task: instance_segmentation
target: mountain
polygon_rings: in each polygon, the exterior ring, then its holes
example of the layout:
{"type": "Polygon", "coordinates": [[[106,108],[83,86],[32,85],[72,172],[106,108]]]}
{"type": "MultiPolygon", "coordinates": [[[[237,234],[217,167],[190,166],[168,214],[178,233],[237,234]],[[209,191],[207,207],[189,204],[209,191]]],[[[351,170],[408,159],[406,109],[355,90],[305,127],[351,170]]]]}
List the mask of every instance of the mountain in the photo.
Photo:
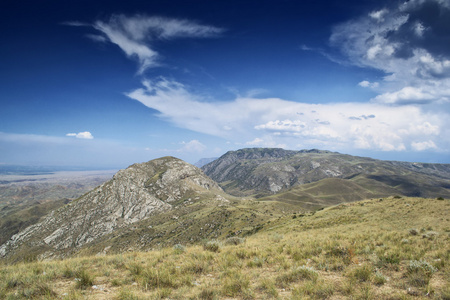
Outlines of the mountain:
{"type": "MultiPolygon", "coordinates": [[[[341,201],[358,200],[367,198],[394,195],[401,195],[419,197],[450,197],[450,164],[433,164],[386,161],[348,155],[327,151],[313,149],[309,150],[293,151],[274,148],[252,148],[228,152],[216,160],[202,167],[203,171],[214,180],[218,182],[227,193],[237,196],[251,196],[262,197],[286,192],[294,188],[293,192],[303,189],[305,184],[317,183],[323,180],[331,178],[343,179],[339,181],[328,181],[328,191],[321,188],[311,189],[304,193],[313,201],[318,197],[335,197],[338,192],[339,186],[349,185],[349,197],[343,197],[342,193],[337,199],[341,201]],[[359,197],[357,191],[361,192],[359,197]]],[[[280,194],[277,200],[283,199],[280,194]]]]}
{"type": "Polygon", "coordinates": [[[165,157],[160,159],[141,164],[135,164],[115,174],[113,178],[69,204],[51,213],[41,222],[29,227],[15,236],[0,248],[0,255],[4,256],[8,252],[24,244],[36,249],[39,253],[43,250],[50,252],[61,252],[79,247],[113,231],[137,222],[148,217],[171,209],[182,201],[208,190],[213,190],[220,192],[221,188],[213,181],[207,177],[197,168],[173,157],[165,157]]]}
{"type": "Polygon", "coordinates": [[[203,238],[213,238],[237,232],[250,234],[257,231],[261,224],[280,215],[286,211],[295,211],[290,205],[273,202],[260,203],[251,200],[237,199],[224,193],[218,184],[209,178],[198,168],[174,157],[164,157],[149,162],[133,165],[115,174],[113,178],[84,195],[44,217],[41,221],[21,231],[0,247],[0,257],[12,260],[19,260],[30,255],[41,258],[63,257],[77,253],[105,253],[109,251],[122,252],[130,248],[137,249],[150,249],[161,244],[196,242],[203,238]]]}
{"type": "Polygon", "coordinates": [[[212,158],[202,158],[193,165],[197,167],[200,168],[209,163],[217,159],[219,157],[216,157],[212,158]]]}
{"type": "MultiPolygon", "coordinates": [[[[328,206],[344,202],[397,195],[450,198],[450,165],[383,161],[315,149],[298,151],[265,148],[261,149],[244,149],[229,152],[200,169],[174,157],[165,157],[132,166],[118,172],[109,180],[77,199],[71,201],[43,217],[37,222],[14,235],[0,247],[0,256],[10,261],[16,261],[32,255],[37,258],[65,257],[70,255],[120,253],[129,250],[147,250],[164,245],[195,243],[205,239],[252,235],[278,218],[294,213],[303,214],[328,206]],[[235,196],[256,196],[260,199],[237,197],[235,196]]],[[[31,208],[16,217],[20,220],[33,213],[31,208]]]]}

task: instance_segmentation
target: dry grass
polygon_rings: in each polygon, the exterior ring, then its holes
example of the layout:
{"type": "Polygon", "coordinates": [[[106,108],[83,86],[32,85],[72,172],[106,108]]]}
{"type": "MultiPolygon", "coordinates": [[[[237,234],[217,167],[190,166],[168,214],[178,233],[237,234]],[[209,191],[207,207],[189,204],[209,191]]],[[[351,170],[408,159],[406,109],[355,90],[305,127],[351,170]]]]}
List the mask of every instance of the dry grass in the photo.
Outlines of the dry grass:
{"type": "Polygon", "coordinates": [[[450,259],[450,241],[449,201],[408,198],[397,199],[389,198],[340,205],[317,212],[313,215],[294,218],[290,215],[280,219],[244,241],[237,243],[215,241],[219,246],[218,251],[200,245],[187,247],[182,245],[148,252],[131,252],[118,255],[82,257],[60,260],[13,264],[0,267],[0,299],[7,299],[431,299],[449,299],[450,259]],[[416,228],[420,233],[414,235],[410,233],[410,228],[416,228]]]}

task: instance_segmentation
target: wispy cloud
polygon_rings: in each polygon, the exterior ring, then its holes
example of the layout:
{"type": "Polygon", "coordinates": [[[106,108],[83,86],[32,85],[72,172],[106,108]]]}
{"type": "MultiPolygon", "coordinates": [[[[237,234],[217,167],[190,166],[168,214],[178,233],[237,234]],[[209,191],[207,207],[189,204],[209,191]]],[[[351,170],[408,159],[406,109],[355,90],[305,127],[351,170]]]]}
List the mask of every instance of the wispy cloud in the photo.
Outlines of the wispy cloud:
{"type": "Polygon", "coordinates": [[[376,88],[380,85],[379,84],[378,82],[370,82],[366,80],[362,81],[357,84],[362,87],[371,88],[376,88]]]}
{"type": "Polygon", "coordinates": [[[85,132],[73,133],[67,133],[66,136],[70,137],[74,137],[80,139],[92,139],[94,138],[92,134],[90,132],[86,131],[85,132]]]}
{"type": "Polygon", "coordinates": [[[331,44],[341,49],[351,62],[362,67],[371,67],[382,71],[386,73],[385,79],[376,86],[366,81],[359,82],[361,86],[375,88],[380,94],[372,100],[379,103],[402,105],[440,103],[450,103],[450,6],[448,1],[440,0],[411,0],[406,2],[392,2],[391,6],[370,12],[369,14],[336,26],[330,39],[331,44]]]}
{"type": "Polygon", "coordinates": [[[302,103],[275,98],[245,98],[239,97],[232,101],[219,101],[209,102],[189,92],[188,88],[180,83],[163,78],[156,81],[143,81],[144,87],[131,92],[126,95],[159,112],[160,117],[180,127],[203,133],[226,138],[233,142],[245,145],[282,145],[293,148],[299,145],[340,149],[354,148],[387,151],[439,149],[450,149],[450,135],[445,135],[450,119],[449,114],[444,112],[437,113],[425,112],[419,107],[411,105],[400,106],[390,106],[374,103],[352,103],[314,104],[302,103]],[[424,147],[419,145],[431,145],[430,140],[435,147],[424,147]]]}
{"type": "MultiPolygon", "coordinates": [[[[107,41],[120,47],[129,58],[136,58],[139,63],[139,73],[143,73],[147,69],[158,65],[159,54],[154,48],[154,42],[158,40],[169,40],[179,38],[205,38],[217,36],[224,31],[222,28],[200,24],[189,20],[154,17],[143,15],[125,16],[127,15],[112,15],[107,21],[97,20],[91,26],[99,32],[99,35],[88,35],[91,39],[102,42],[107,41]]],[[[66,22],[65,25],[76,26],[84,26],[87,24],[76,22],[66,22]]]]}

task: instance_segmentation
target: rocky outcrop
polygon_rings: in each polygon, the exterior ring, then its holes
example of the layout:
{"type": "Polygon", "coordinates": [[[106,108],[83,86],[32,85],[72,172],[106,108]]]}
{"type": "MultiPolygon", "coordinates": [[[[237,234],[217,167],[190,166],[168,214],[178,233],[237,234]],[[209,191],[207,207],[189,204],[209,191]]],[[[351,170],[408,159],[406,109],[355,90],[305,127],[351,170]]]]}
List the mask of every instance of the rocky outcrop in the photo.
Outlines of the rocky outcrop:
{"type": "Polygon", "coordinates": [[[0,247],[0,256],[5,257],[10,253],[22,249],[32,249],[36,253],[46,252],[45,256],[62,255],[68,251],[73,251],[95,240],[116,230],[150,217],[156,214],[170,210],[184,200],[204,191],[214,191],[221,192],[221,188],[199,169],[181,160],[171,157],[164,157],[147,163],[135,164],[115,174],[112,180],[106,182],[78,199],[46,216],[41,222],[29,227],[15,235],[7,242],[0,247]]]}

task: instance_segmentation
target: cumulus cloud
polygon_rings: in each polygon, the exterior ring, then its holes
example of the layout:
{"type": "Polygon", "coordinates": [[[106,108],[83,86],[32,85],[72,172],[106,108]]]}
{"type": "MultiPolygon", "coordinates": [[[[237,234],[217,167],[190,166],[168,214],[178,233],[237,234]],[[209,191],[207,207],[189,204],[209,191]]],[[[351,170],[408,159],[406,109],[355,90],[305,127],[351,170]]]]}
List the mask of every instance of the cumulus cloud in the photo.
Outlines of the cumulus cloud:
{"type": "Polygon", "coordinates": [[[182,152],[186,152],[184,151],[191,152],[203,152],[206,148],[206,146],[199,141],[197,140],[192,140],[188,142],[184,142],[184,140],[181,144],[184,146],[178,151],[182,152]]]}
{"type": "Polygon", "coordinates": [[[450,115],[444,112],[436,113],[422,111],[420,107],[411,105],[397,106],[389,106],[377,103],[350,103],[316,104],[302,103],[275,98],[260,98],[238,97],[232,101],[218,101],[210,102],[189,92],[189,88],[183,84],[163,78],[157,80],[143,82],[143,87],[130,92],[127,96],[159,112],[160,117],[180,127],[203,133],[226,138],[236,143],[259,146],[266,145],[283,145],[294,148],[298,145],[339,149],[354,148],[387,151],[397,151],[425,149],[448,149],[450,145],[450,137],[442,138],[443,132],[449,125],[450,115]],[[435,147],[420,147],[417,143],[424,140],[433,142],[435,147]]]}
{"type": "Polygon", "coordinates": [[[331,44],[339,48],[349,58],[350,62],[362,67],[371,67],[385,72],[384,80],[378,85],[374,85],[367,81],[362,81],[358,84],[363,87],[370,87],[378,90],[380,95],[373,99],[373,102],[399,105],[441,103],[450,103],[450,6],[448,1],[440,0],[411,0],[406,2],[392,2],[392,6],[375,11],[361,17],[336,26],[330,39],[331,44]]]}
{"type": "MultiPolygon", "coordinates": [[[[154,42],[158,40],[169,40],[177,38],[204,38],[216,36],[223,32],[223,29],[217,27],[199,24],[193,21],[178,19],[158,17],[154,17],[143,15],[126,16],[121,15],[113,15],[106,21],[99,20],[89,25],[100,33],[97,35],[89,35],[90,38],[96,41],[103,42],[107,41],[116,45],[130,58],[136,58],[139,63],[139,73],[143,73],[147,69],[158,65],[159,54],[154,48],[154,42]]],[[[76,26],[85,26],[85,24],[80,22],[66,22],[65,25],[76,26]]]]}
{"type": "Polygon", "coordinates": [[[418,142],[412,142],[412,148],[417,151],[422,151],[430,149],[436,149],[437,147],[433,141],[429,140],[430,141],[418,142]]]}
{"type": "Polygon", "coordinates": [[[92,134],[90,132],[86,131],[85,132],[73,133],[67,133],[66,136],[70,137],[74,137],[80,139],[92,139],[94,138],[92,134]]]}

